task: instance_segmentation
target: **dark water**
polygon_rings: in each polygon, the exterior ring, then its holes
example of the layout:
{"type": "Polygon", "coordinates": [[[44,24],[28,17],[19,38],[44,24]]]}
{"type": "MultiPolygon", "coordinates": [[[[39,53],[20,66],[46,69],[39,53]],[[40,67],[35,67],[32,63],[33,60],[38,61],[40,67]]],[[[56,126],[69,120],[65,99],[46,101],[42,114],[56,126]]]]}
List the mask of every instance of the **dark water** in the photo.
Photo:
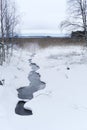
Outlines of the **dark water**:
{"type": "Polygon", "coordinates": [[[31,60],[30,62],[31,64],[30,65],[33,71],[37,71],[39,68],[39,66],[34,63],[31,63],[31,60]]]}
{"type": "Polygon", "coordinates": [[[29,78],[30,82],[30,85],[25,87],[23,87],[17,90],[18,92],[18,97],[22,99],[32,99],[33,97],[33,93],[41,89],[44,89],[46,84],[44,82],[40,81],[40,77],[39,73],[35,72],[36,71],[31,71],[28,78],[29,78]]]}
{"type": "MultiPolygon", "coordinates": [[[[31,100],[33,97],[34,92],[38,91],[45,88],[46,84],[46,83],[40,80],[40,76],[41,77],[39,73],[36,72],[40,67],[34,63],[32,63],[32,59],[29,59],[30,67],[31,65],[32,70],[29,75],[28,78],[30,82],[29,86],[22,87],[18,89],[17,88],[18,93],[18,97],[23,100],[23,99],[27,99],[31,100]]],[[[26,102],[22,101],[19,101],[15,109],[16,114],[23,115],[32,115],[32,111],[30,110],[25,110],[24,107],[23,107],[26,102]]]]}
{"type": "Polygon", "coordinates": [[[32,110],[28,110],[24,109],[24,104],[27,102],[23,101],[19,101],[15,109],[15,112],[20,115],[24,115],[22,116],[27,115],[32,115],[32,113],[33,115],[32,110]]]}

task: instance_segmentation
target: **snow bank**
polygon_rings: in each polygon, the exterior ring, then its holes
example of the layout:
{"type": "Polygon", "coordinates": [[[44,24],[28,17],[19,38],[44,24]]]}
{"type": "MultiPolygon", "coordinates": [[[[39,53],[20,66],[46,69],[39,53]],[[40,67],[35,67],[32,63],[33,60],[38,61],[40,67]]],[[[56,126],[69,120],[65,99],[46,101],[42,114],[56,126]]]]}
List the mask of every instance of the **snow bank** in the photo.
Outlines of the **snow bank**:
{"type": "Polygon", "coordinates": [[[13,130],[14,129],[9,120],[10,117],[14,117],[15,115],[15,108],[18,101],[19,100],[17,96],[17,92],[16,90],[17,88],[29,85],[28,75],[31,69],[29,66],[29,64],[28,60],[30,56],[30,53],[25,51],[26,50],[19,49],[18,50],[14,50],[14,53],[11,59],[10,58],[10,62],[6,61],[3,66],[0,66],[0,80],[5,79],[5,82],[3,86],[0,86],[0,129],[5,130],[11,130],[9,129],[13,130]]]}

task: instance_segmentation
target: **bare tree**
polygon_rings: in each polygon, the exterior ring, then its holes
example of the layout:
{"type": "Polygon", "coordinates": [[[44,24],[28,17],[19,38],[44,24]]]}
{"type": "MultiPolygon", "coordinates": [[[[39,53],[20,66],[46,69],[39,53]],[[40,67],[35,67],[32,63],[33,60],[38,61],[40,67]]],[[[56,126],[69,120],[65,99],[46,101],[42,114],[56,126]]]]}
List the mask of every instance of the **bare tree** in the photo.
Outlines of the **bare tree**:
{"type": "Polygon", "coordinates": [[[66,1],[68,2],[68,16],[66,20],[61,23],[61,27],[64,28],[68,29],[72,31],[82,30],[84,33],[83,34],[86,41],[86,45],[87,43],[87,0],[70,0],[66,1]]]}
{"type": "Polygon", "coordinates": [[[2,47],[0,48],[4,51],[0,51],[2,52],[1,56],[4,58],[0,58],[4,60],[2,61],[5,61],[5,55],[9,56],[8,55],[9,45],[10,42],[11,51],[13,47],[13,45],[11,39],[13,39],[17,24],[18,24],[18,18],[16,14],[16,8],[15,3],[10,0],[0,0],[0,26],[1,38],[2,44],[1,42],[2,47]]]}
{"type": "Polygon", "coordinates": [[[16,9],[15,2],[12,2],[12,3],[6,0],[5,0],[6,2],[6,7],[5,5],[6,10],[5,15],[5,34],[7,46],[7,55],[8,57],[9,43],[10,43],[11,54],[12,56],[13,48],[13,39],[15,34],[17,23],[18,25],[18,15],[16,13],[16,9]]]}
{"type": "Polygon", "coordinates": [[[14,37],[15,31],[15,29],[18,23],[18,16],[16,14],[16,8],[15,3],[8,4],[10,3],[6,0],[6,6],[5,19],[5,35],[7,40],[10,38],[14,37]]]}
{"type": "Polygon", "coordinates": [[[5,8],[5,0],[0,0],[0,19],[1,31],[2,43],[4,40],[4,20],[5,8]]]}

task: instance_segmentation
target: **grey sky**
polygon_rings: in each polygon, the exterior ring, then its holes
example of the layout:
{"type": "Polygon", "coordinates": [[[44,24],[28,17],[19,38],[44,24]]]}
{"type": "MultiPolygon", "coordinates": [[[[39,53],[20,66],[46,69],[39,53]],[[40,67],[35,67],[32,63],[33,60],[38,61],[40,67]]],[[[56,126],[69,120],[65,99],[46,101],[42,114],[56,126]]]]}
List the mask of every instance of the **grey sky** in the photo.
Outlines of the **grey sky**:
{"type": "Polygon", "coordinates": [[[46,31],[44,30],[53,31],[58,31],[60,32],[58,28],[59,22],[60,24],[61,20],[63,20],[65,16],[66,6],[66,0],[15,0],[17,1],[18,9],[19,11],[20,9],[21,15],[21,32],[26,33],[27,33],[34,30],[36,31],[41,30],[39,31],[43,30],[46,31]]]}

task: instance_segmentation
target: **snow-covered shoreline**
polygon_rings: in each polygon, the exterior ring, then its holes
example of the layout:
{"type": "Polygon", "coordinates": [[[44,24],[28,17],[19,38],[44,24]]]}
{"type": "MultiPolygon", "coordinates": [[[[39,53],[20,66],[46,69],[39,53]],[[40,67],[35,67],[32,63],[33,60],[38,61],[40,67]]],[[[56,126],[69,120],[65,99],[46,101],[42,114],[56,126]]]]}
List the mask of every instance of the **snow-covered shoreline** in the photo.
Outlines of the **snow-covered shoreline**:
{"type": "MultiPolygon", "coordinates": [[[[4,129],[2,130],[8,129],[8,130],[10,129],[10,125],[9,118],[10,117],[13,115],[15,115],[15,109],[16,105],[19,100],[17,96],[17,91],[16,89],[21,87],[23,86],[27,86],[29,84],[28,75],[30,71],[30,69],[29,65],[28,60],[30,56],[30,53],[28,53],[25,51],[19,48],[20,49],[14,49],[14,52],[12,58],[11,58],[9,63],[7,62],[5,62],[3,66],[0,66],[0,80],[5,79],[5,82],[3,86],[0,86],[0,103],[1,101],[0,106],[0,123],[1,121],[0,129],[4,129]],[[5,124],[3,120],[8,120],[5,122],[9,122],[7,123],[8,127],[5,125],[3,124],[5,124]]],[[[11,129],[15,129],[13,128],[11,128],[11,129]]]]}
{"type": "Polygon", "coordinates": [[[21,99],[18,99],[16,89],[29,85],[29,81],[28,78],[27,78],[31,69],[29,65],[29,58],[31,58],[32,53],[27,50],[24,50],[20,49],[14,50],[14,54],[12,58],[11,57],[11,62],[8,64],[5,63],[3,66],[0,66],[0,79],[5,79],[5,83],[4,86],[0,86],[0,129],[5,130],[20,130],[18,129],[25,130],[23,129],[30,130],[28,129],[35,130],[54,130],[52,129],[59,130],[83,130],[87,129],[87,96],[87,78],[86,80],[87,74],[87,53],[82,47],[78,46],[69,46],[65,47],[51,47],[46,49],[35,51],[36,54],[33,59],[33,63],[35,63],[41,67],[38,71],[41,75],[41,80],[45,82],[46,82],[46,88],[35,93],[34,94],[34,99],[31,100],[26,103],[24,107],[28,109],[28,108],[32,108],[34,115],[25,117],[27,116],[22,117],[18,115],[15,114],[15,109],[17,102],[21,99]],[[68,67],[69,69],[66,68],[68,67]]]}

